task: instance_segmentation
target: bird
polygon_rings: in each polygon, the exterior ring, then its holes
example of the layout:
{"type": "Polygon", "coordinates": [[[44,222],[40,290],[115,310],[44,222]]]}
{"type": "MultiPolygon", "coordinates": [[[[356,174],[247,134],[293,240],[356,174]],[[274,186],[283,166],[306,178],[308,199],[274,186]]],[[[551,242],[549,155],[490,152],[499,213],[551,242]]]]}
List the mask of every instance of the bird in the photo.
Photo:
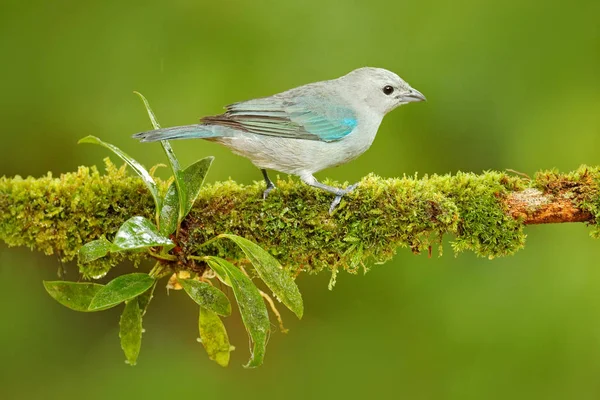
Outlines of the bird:
{"type": "Polygon", "coordinates": [[[132,136],[142,142],[183,139],[202,139],[218,143],[227,147],[234,153],[247,158],[261,170],[266,186],[263,195],[264,200],[275,187],[266,170],[273,170],[297,176],[305,184],[332,193],[335,197],[329,209],[331,215],[344,195],[354,190],[358,184],[354,184],[344,188],[338,188],[323,184],[314,177],[315,172],[344,164],[358,157],[370,147],[385,115],[396,108],[407,103],[426,101],[425,96],[394,73],[383,68],[363,67],[352,71],[339,78],[306,84],[274,95],[226,105],[224,114],[202,117],[198,124],[170,127],[138,133],[132,136]]]}

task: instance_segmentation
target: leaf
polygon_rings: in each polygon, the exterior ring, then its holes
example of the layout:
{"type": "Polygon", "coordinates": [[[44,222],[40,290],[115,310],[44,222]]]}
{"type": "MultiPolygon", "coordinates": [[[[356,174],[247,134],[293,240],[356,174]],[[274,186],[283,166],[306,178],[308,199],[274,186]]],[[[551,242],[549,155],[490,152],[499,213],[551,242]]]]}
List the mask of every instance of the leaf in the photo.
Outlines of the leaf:
{"type": "Polygon", "coordinates": [[[160,210],[161,202],[157,186],[154,180],[147,170],[139,163],[134,159],[129,156],[117,147],[111,144],[105,142],[94,136],[88,136],[79,140],[78,144],[84,143],[88,143],[100,145],[112,151],[127,163],[141,178],[153,196],[157,212],[160,210]]]}
{"type": "Polygon", "coordinates": [[[78,255],[79,262],[83,264],[96,260],[103,257],[107,255],[111,248],[112,243],[103,237],[103,238],[89,242],[80,248],[78,255]]]}
{"type": "Polygon", "coordinates": [[[237,268],[226,260],[218,257],[207,257],[207,262],[214,270],[219,269],[226,273],[231,283],[238,305],[243,322],[253,343],[250,360],[245,366],[247,368],[260,366],[263,361],[266,348],[267,338],[270,326],[268,314],[266,306],[257,288],[252,281],[237,268]],[[217,263],[219,267],[213,268],[217,263]]]}
{"type": "Polygon", "coordinates": [[[226,295],[219,289],[207,283],[191,279],[178,279],[179,282],[189,296],[199,305],[220,315],[227,316],[231,315],[231,305],[226,295]]]}
{"type": "Polygon", "coordinates": [[[82,283],[63,281],[44,281],[43,284],[49,295],[61,304],[73,310],[82,312],[95,311],[99,311],[103,309],[90,310],[89,306],[95,296],[103,287],[103,285],[88,282],[82,283]]]}
{"type": "Polygon", "coordinates": [[[137,216],[129,219],[121,226],[115,237],[111,248],[111,252],[117,252],[129,250],[143,249],[158,246],[170,248],[174,247],[174,243],[168,238],[162,235],[151,221],[141,216],[137,216]]]}
{"type": "MultiPolygon", "coordinates": [[[[163,220],[163,209],[160,210],[161,218],[159,225],[161,232],[168,235],[172,233],[176,230],[178,225],[183,219],[185,206],[187,203],[186,195],[187,191],[184,186],[184,182],[181,176],[182,173],[179,162],[170,144],[167,140],[161,140],[161,144],[168,158],[175,179],[174,183],[169,187],[169,191],[173,190],[172,193],[167,192],[166,198],[171,201],[165,205],[163,202],[162,208],[167,207],[168,209],[164,211],[166,217],[171,217],[163,220]],[[175,217],[175,221],[173,221],[172,217],[175,217]],[[168,224],[164,228],[163,224],[168,224]]],[[[138,95],[142,101],[150,119],[152,125],[154,129],[160,129],[160,125],[157,120],[156,117],[147,100],[141,93],[134,91],[134,93],[138,95]]]]}
{"type": "MultiPolygon", "coordinates": [[[[187,199],[186,195],[187,191],[182,175],[183,173],[171,145],[168,140],[161,140],[160,143],[167,156],[171,170],[175,179],[170,185],[165,198],[170,197],[170,202],[169,206],[175,209],[171,211],[169,210],[166,211],[175,217],[175,223],[170,221],[168,234],[172,233],[176,230],[178,225],[183,221],[185,204],[187,203],[187,199]],[[170,231],[172,225],[176,226],[170,231]]],[[[145,101],[146,108],[148,109],[148,114],[154,116],[147,101],[145,101]]],[[[154,125],[154,129],[160,129],[160,124],[159,126],[155,119],[151,124],[154,125]]],[[[162,215],[162,208],[161,210],[161,217],[162,215]]]]}
{"type": "Polygon", "coordinates": [[[178,227],[185,215],[185,206],[187,203],[187,189],[185,185],[185,180],[182,178],[183,172],[180,168],[179,163],[169,142],[164,139],[161,143],[164,150],[170,162],[171,167],[174,177],[175,190],[177,195],[177,211],[177,225],[178,227]]]}
{"type": "Polygon", "coordinates": [[[199,330],[200,338],[209,358],[221,366],[225,367],[229,364],[231,346],[229,340],[225,327],[219,316],[215,313],[201,306],[200,305],[199,322],[199,330]]]}
{"type": "Polygon", "coordinates": [[[140,92],[134,91],[133,93],[139,96],[143,103],[150,119],[154,129],[160,129],[160,126],[156,119],[155,115],[150,106],[149,103],[145,97],[140,92]]]}
{"type": "Polygon", "coordinates": [[[143,330],[142,327],[142,315],[137,298],[134,298],[126,302],[123,312],[120,319],[120,330],[119,335],[122,349],[127,359],[127,363],[133,366],[135,365],[140,351],[143,330]]]}
{"type": "Polygon", "coordinates": [[[238,245],[252,263],[257,273],[264,282],[283,303],[300,318],[302,318],[303,312],[303,301],[299,289],[290,273],[284,269],[276,259],[258,245],[242,237],[229,234],[220,234],[219,238],[228,238],[238,245]]]}
{"type": "Polygon", "coordinates": [[[131,299],[143,293],[151,287],[155,281],[152,277],[147,274],[141,273],[133,273],[125,275],[119,276],[104,286],[96,293],[89,306],[89,310],[94,311],[98,309],[112,307],[131,299]]]}
{"type": "Polygon", "coordinates": [[[179,218],[179,198],[175,180],[169,186],[163,201],[159,219],[160,234],[164,235],[169,235],[176,231],[179,218]]]}
{"type": "Polygon", "coordinates": [[[210,260],[206,260],[208,263],[210,267],[215,273],[220,281],[229,287],[232,287],[231,280],[230,280],[228,275],[226,269],[221,266],[222,265],[217,262],[212,262],[211,264],[210,260]]]}
{"type": "MultiPolygon", "coordinates": [[[[192,208],[193,204],[197,197],[206,175],[214,157],[207,157],[191,165],[184,170],[181,169],[179,162],[168,140],[162,140],[161,144],[169,161],[175,180],[169,187],[160,211],[160,221],[159,225],[161,233],[168,235],[174,232],[192,208]]],[[[141,93],[134,91],[141,99],[147,112],[154,129],[160,129],[160,126],[147,100],[141,93]]]]}
{"type": "Polygon", "coordinates": [[[172,234],[177,229],[177,225],[180,224],[190,211],[198,195],[214,157],[206,157],[191,165],[183,171],[174,172],[175,176],[175,180],[170,184],[164,199],[160,216],[160,232],[165,235],[172,234]],[[183,196],[178,195],[183,192],[183,196]]]}
{"type": "Polygon", "coordinates": [[[181,220],[189,213],[194,203],[198,196],[209,169],[215,157],[210,156],[202,159],[192,164],[185,169],[182,174],[182,178],[185,183],[187,204],[185,206],[184,213],[181,220]]]}

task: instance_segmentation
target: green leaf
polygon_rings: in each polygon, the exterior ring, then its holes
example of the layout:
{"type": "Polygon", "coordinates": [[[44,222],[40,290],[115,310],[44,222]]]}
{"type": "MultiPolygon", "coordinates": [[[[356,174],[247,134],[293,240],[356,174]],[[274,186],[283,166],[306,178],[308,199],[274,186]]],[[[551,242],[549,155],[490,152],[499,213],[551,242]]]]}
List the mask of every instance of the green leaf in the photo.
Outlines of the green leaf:
{"type": "Polygon", "coordinates": [[[217,262],[212,262],[211,264],[210,260],[206,260],[209,265],[209,266],[215,273],[219,280],[227,286],[232,287],[231,281],[227,273],[226,269],[221,266],[222,265],[217,262]]]}
{"type": "Polygon", "coordinates": [[[120,276],[111,281],[100,289],[93,298],[89,306],[89,310],[94,311],[103,308],[107,308],[115,306],[123,302],[131,299],[143,293],[147,290],[154,284],[155,280],[147,274],[141,273],[134,273],[120,276]]]}
{"type": "Polygon", "coordinates": [[[155,115],[150,106],[149,103],[145,97],[140,92],[134,91],[133,93],[139,96],[143,103],[148,114],[150,120],[155,130],[156,129],[160,129],[160,126],[156,119],[155,115]]]}
{"type": "Polygon", "coordinates": [[[236,267],[228,261],[218,257],[208,257],[207,262],[215,272],[218,268],[225,273],[230,280],[233,291],[236,298],[242,319],[245,326],[253,343],[250,360],[245,366],[247,368],[260,366],[263,361],[266,348],[267,338],[270,326],[267,309],[260,293],[254,283],[236,267]]]}
{"type": "Polygon", "coordinates": [[[219,289],[207,283],[191,279],[178,279],[178,281],[190,297],[199,305],[220,315],[227,316],[231,315],[231,305],[226,295],[219,289]]]}
{"type": "Polygon", "coordinates": [[[162,204],[159,220],[160,233],[166,236],[171,234],[176,231],[179,218],[180,206],[178,193],[175,179],[169,186],[162,204]]]}
{"type": "Polygon", "coordinates": [[[198,195],[214,157],[206,157],[191,165],[183,171],[174,172],[175,176],[175,180],[170,184],[164,199],[160,215],[160,232],[165,235],[172,234],[177,229],[177,225],[180,224],[190,211],[198,195]],[[178,195],[183,192],[183,196],[178,195]]]}
{"type": "MultiPolygon", "coordinates": [[[[187,190],[184,179],[182,177],[183,171],[182,171],[178,160],[168,140],[161,140],[161,144],[166,155],[169,161],[174,178],[174,181],[171,185],[176,194],[170,196],[175,197],[175,201],[170,205],[176,208],[175,217],[176,219],[175,228],[167,233],[170,234],[174,232],[183,219],[185,206],[187,203],[187,190]]],[[[153,114],[149,107],[149,106],[146,100],[145,104],[148,110],[149,114],[153,114]]],[[[153,124],[156,130],[160,128],[154,119],[153,124]]],[[[168,190],[172,190],[170,186],[168,190]]]]}
{"type": "Polygon", "coordinates": [[[133,366],[135,365],[140,351],[143,330],[142,327],[142,315],[137,298],[134,298],[126,302],[123,312],[120,319],[120,330],[119,335],[122,349],[127,359],[127,363],[133,366]]]}
{"type": "Polygon", "coordinates": [[[170,162],[171,168],[175,179],[174,180],[175,188],[177,195],[177,222],[176,226],[179,226],[185,215],[184,210],[187,203],[187,189],[185,186],[185,181],[182,176],[183,172],[180,168],[178,161],[168,141],[164,140],[160,142],[170,162]]]}
{"type": "Polygon", "coordinates": [[[44,281],[43,284],[49,295],[61,304],[73,310],[82,312],[95,311],[99,311],[103,308],[93,310],[89,310],[89,306],[95,296],[103,287],[103,285],[92,283],[82,283],[63,281],[44,281]]]}
{"type": "Polygon", "coordinates": [[[137,216],[129,219],[121,226],[115,237],[111,248],[111,252],[118,252],[122,251],[144,249],[157,246],[170,248],[174,247],[174,243],[168,238],[162,235],[151,221],[141,216],[137,216]]]}
{"type": "Polygon", "coordinates": [[[103,237],[103,238],[89,242],[80,248],[78,255],[79,262],[83,264],[96,260],[103,257],[107,255],[111,248],[112,243],[103,237]]]}
{"type": "Polygon", "coordinates": [[[276,259],[258,245],[242,237],[229,234],[222,234],[218,237],[230,239],[238,245],[252,263],[257,273],[264,282],[283,303],[300,318],[302,318],[303,312],[303,301],[299,290],[291,274],[283,268],[276,259]]]}
{"type": "MultiPolygon", "coordinates": [[[[214,158],[210,157],[205,158],[191,165],[183,171],[181,168],[179,162],[169,142],[162,139],[161,144],[168,158],[175,179],[168,189],[164,202],[160,211],[160,220],[159,225],[161,233],[168,235],[174,232],[185,217],[190,211],[202,185],[209,168],[214,158]]],[[[134,91],[141,99],[147,112],[154,129],[160,129],[160,126],[147,100],[141,93],[134,91]]]]}
{"type": "MultiPolygon", "coordinates": [[[[186,195],[187,191],[184,185],[184,181],[181,177],[182,173],[179,162],[170,144],[167,140],[162,140],[161,144],[168,158],[173,174],[175,178],[173,188],[169,187],[169,191],[174,190],[172,193],[167,192],[166,199],[170,200],[168,204],[163,203],[162,208],[167,207],[167,210],[160,209],[160,221],[159,225],[161,232],[168,235],[172,233],[177,229],[177,225],[183,220],[185,206],[187,203],[186,195]],[[172,217],[175,217],[175,221],[173,221],[172,217]],[[166,224],[165,228],[162,224],[166,224]],[[163,217],[163,210],[165,215],[163,217]]],[[[147,112],[154,129],[160,129],[160,125],[157,120],[156,117],[147,100],[141,93],[134,91],[141,99],[147,112]]]]}
{"type": "Polygon", "coordinates": [[[231,348],[227,332],[219,316],[215,313],[201,306],[199,316],[199,332],[201,341],[211,360],[224,367],[228,365],[230,357],[230,352],[231,348]]]}
{"type": "Polygon", "coordinates": [[[183,187],[186,187],[186,196],[187,202],[185,205],[184,212],[181,219],[185,218],[190,211],[199,194],[199,193],[209,169],[215,157],[209,156],[198,161],[190,165],[183,171],[182,176],[184,183],[183,187]]]}
{"type": "Polygon", "coordinates": [[[127,163],[141,178],[153,196],[156,207],[157,214],[161,207],[161,201],[156,183],[152,177],[142,165],[115,146],[105,142],[94,136],[88,136],[79,140],[78,144],[87,143],[96,144],[105,147],[112,151],[127,163]]]}

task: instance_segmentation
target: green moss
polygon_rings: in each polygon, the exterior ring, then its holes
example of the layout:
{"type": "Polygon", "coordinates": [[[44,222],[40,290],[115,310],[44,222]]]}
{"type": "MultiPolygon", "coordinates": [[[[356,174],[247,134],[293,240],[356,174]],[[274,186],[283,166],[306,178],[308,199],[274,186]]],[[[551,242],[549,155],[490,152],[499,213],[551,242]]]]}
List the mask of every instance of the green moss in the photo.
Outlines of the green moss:
{"type": "MultiPolygon", "coordinates": [[[[77,172],[64,174],[57,178],[53,178],[51,173],[41,178],[0,178],[0,238],[10,246],[24,246],[43,252],[47,255],[57,254],[61,261],[66,262],[73,260],[82,245],[103,235],[111,236],[125,220],[134,215],[152,216],[152,200],[141,180],[128,176],[125,167],[117,168],[106,158],[106,174],[100,174],[96,167],[80,167],[77,172]]],[[[86,277],[102,276],[121,260],[123,256],[114,255],[82,267],[82,271],[86,277]]]]}
{"type": "MultiPolygon", "coordinates": [[[[277,188],[265,202],[262,198],[263,183],[244,186],[231,181],[219,182],[204,187],[194,208],[183,224],[177,252],[184,262],[186,255],[202,252],[237,259],[244,257],[234,244],[227,241],[219,241],[199,250],[199,245],[221,233],[232,233],[246,237],[267,249],[292,270],[315,272],[327,269],[335,272],[340,269],[355,272],[372,264],[389,260],[398,248],[406,247],[417,253],[439,246],[444,234],[453,235],[452,246],[455,252],[470,250],[483,257],[511,255],[525,244],[524,223],[509,216],[502,200],[512,191],[534,187],[553,193],[561,183],[561,195],[570,196],[584,209],[598,217],[600,213],[600,173],[598,168],[583,167],[569,175],[552,172],[539,173],[533,181],[499,172],[486,172],[480,175],[461,173],[454,175],[393,178],[385,179],[372,175],[365,177],[355,191],[346,197],[332,216],[327,213],[332,196],[290,179],[277,181],[277,188]]],[[[106,174],[102,175],[94,168],[81,167],[78,171],[55,179],[50,176],[38,179],[0,178],[0,238],[12,246],[26,246],[49,254],[58,253],[63,261],[73,260],[82,244],[105,235],[109,240],[124,221],[134,215],[153,216],[153,202],[143,183],[107,162],[106,174]]],[[[118,262],[119,258],[109,258],[81,269],[85,276],[100,276],[118,262]]],[[[598,226],[594,224],[593,235],[600,236],[598,226]]]]}
{"type": "MultiPolygon", "coordinates": [[[[248,238],[271,250],[283,264],[296,270],[319,271],[323,269],[344,269],[354,272],[359,266],[388,261],[399,247],[407,247],[418,253],[440,243],[444,233],[453,233],[456,237],[453,244],[455,251],[473,250],[478,255],[490,257],[511,254],[523,246],[525,236],[522,224],[507,215],[500,199],[510,190],[523,186],[518,179],[499,173],[490,172],[481,176],[461,173],[454,176],[433,176],[420,179],[407,177],[386,179],[371,175],[364,178],[357,189],[343,201],[342,207],[331,217],[326,211],[332,196],[289,180],[277,182],[278,188],[265,203],[260,199],[261,183],[245,188],[232,182],[218,183],[206,188],[197,204],[195,213],[186,221],[185,227],[191,237],[182,241],[192,247],[222,232],[234,233],[248,238]]],[[[219,243],[205,252],[217,252],[223,256],[240,256],[234,246],[219,243]]],[[[187,248],[185,252],[193,252],[194,248],[187,248]]]]}

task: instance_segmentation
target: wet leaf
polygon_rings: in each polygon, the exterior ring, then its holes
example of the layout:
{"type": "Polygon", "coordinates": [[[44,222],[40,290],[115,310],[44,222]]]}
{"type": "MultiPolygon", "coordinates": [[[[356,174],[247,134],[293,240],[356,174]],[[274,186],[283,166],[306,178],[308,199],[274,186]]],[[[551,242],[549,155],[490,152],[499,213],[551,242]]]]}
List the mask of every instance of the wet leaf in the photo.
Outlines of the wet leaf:
{"type": "Polygon", "coordinates": [[[96,294],[89,305],[89,309],[93,311],[102,308],[107,308],[115,306],[123,302],[131,299],[145,292],[154,284],[155,280],[147,274],[141,273],[133,273],[120,276],[114,279],[101,288],[96,294]]]}
{"type": "Polygon", "coordinates": [[[182,186],[186,188],[186,202],[182,219],[189,213],[199,193],[209,169],[215,157],[209,156],[194,163],[187,167],[183,172],[181,177],[185,184],[182,186]]]}
{"type": "MultiPolygon", "coordinates": [[[[190,211],[202,185],[209,168],[214,158],[208,157],[198,161],[188,167],[184,170],[181,169],[179,162],[168,140],[162,140],[161,144],[169,161],[175,179],[168,189],[164,202],[160,210],[160,222],[159,224],[161,233],[168,235],[174,232],[185,217],[190,211]]],[[[140,92],[133,92],[139,96],[143,103],[154,129],[160,129],[160,126],[146,98],[140,92]]]]}
{"type": "Polygon", "coordinates": [[[78,253],[78,258],[80,263],[87,263],[98,259],[103,257],[107,255],[111,248],[112,244],[111,242],[104,238],[103,238],[86,243],[83,247],[81,247],[78,253]]]}
{"type": "Polygon", "coordinates": [[[126,302],[123,312],[120,319],[120,330],[119,335],[122,349],[125,355],[128,364],[135,366],[141,348],[142,332],[142,315],[137,298],[134,298],[126,302]]]}
{"type": "Polygon", "coordinates": [[[201,306],[199,316],[199,332],[202,343],[210,359],[214,361],[225,368],[229,363],[231,347],[225,326],[217,314],[201,306]]]}
{"type": "Polygon", "coordinates": [[[179,218],[180,206],[178,193],[175,181],[173,181],[169,186],[163,202],[159,220],[160,232],[163,235],[168,236],[176,231],[179,218]]]}
{"type": "Polygon", "coordinates": [[[94,136],[88,136],[79,140],[79,143],[87,143],[96,144],[107,148],[113,152],[126,162],[141,178],[153,196],[157,212],[160,210],[161,202],[157,186],[151,175],[149,173],[143,166],[134,159],[115,146],[105,142],[94,136]]]}
{"type": "Polygon", "coordinates": [[[189,296],[199,305],[220,315],[227,316],[231,315],[231,305],[226,295],[219,289],[207,283],[191,279],[178,279],[179,282],[189,296]]]}
{"type": "Polygon", "coordinates": [[[187,203],[187,188],[185,185],[185,181],[183,178],[183,171],[179,170],[179,165],[174,165],[172,159],[176,160],[173,152],[168,141],[161,141],[163,144],[163,148],[165,151],[171,162],[171,165],[174,176],[174,181],[175,189],[177,200],[177,216],[176,220],[177,222],[176,227],[179,226],[185,215],[185,207],[187,203]]]}
{"type": "MultiPolygon", "coordinates": [[[[161,144],[170,164],[175,179],[169,188],[160,212],[160,231],[164,234],[168,235],[172,233],[176,230],[177,226],[183,219],[185,206],[187,203],[185,183],[182,177],[182,171],[178,160],[168,140],[162,140],[161,144]]],[[[160,125],[157,120],[156,117],[147,100],[141,93],[134,91],[141,99],[147,112],[154,129],[160,129],[160,125]]]]}
{"type": "Polygon", "coordinates": [[[224,268],[217,262],[212,262],[212,263],[207,260],[207,262],[209,266],[215,273],[218,279],[227,286],[230,287],[232,286],[231,282],[225,268],[224,268]]]}
{"type": "Polygon", "coordinates": [[[170,185],[165,196],[160,216],[160,232],[165,235],[172,234],[191,209],[197,197],[214,157],[207,157],[191,165],[183,171],[178,171],[175,175],[175,179],[170,185]],[[184,197],[179,197],[180,189],[184,197]]]}
{"type": "Polygon", "coordinates": [[[303,301],[299,290],[291,274],[283,268],[276,259],[258,245],[242,237],[229,234],[223,234],[218,236],[222,238],[227,238],[233,241],[240,247],[247,257],[252,263],[257,273],[264,282],[283,303],[300,318],[303,316],[303,301]]]}
{"type": "Polygon", "coordinates": [[[137,95],[142,101],[147,112],[152,125],[153,125],[154,129],[160,129],[160,126],[156,119],[155,115],[149,104],[149,103],[145,97],[140,92],[134,91],[133,93],[137,95]]]}
{"type": "Polygon", "coordinates": [[[141,249],[158,246],[170,248],[174,247],[173,242],[168,238],[162,235],[151,221],[141,216],[137,216],[129,219],[121,226],[113,241],[112,252],[141,249]]]}
{"type": "Polygon", "coordinates": [[[219,269],[225,273],[228,277],[239,307],[242,319],[252,341],[251,356],[249,362],[244,366],[247,368],[260,366],[263,362],[270,325],[267,309],[258,289],[254,284],[242,271],[226,260],[218,257],[208,257],[207,262],[215,271],[219,269]]]}
{"type": "MultiPolygon", "coordinates": [[[[181,169],[179,162],[168,140],[162,140],[161,144],[170,164],[173,175],[175,179],[171,184],[165,197],[170,196],[170,202],[169,206],[175,210],[166,210],[166,214],[173,214],[175,221],[170,221],[168,235],[174,232],[183,219],[185,206],[187,203],[187,190],[184,179],[182,178],[183,172],[181,169]],[[170,230],[173,225],[175,226],[170,230]]],[[[155,129],[159,129],[159,125],[155,124],[155,129]]]]}
{"type": "Polygon", "coordinates": [[[61,304],[73,310],[82,312],[95,311],[101,311],[102,309],[89,310],[89,306],[95,296],[102,287],[104,286],[99,284],[87,282],[82,283],[63,281],[44,281],[43,284],[49,295],[61,304]]]}

